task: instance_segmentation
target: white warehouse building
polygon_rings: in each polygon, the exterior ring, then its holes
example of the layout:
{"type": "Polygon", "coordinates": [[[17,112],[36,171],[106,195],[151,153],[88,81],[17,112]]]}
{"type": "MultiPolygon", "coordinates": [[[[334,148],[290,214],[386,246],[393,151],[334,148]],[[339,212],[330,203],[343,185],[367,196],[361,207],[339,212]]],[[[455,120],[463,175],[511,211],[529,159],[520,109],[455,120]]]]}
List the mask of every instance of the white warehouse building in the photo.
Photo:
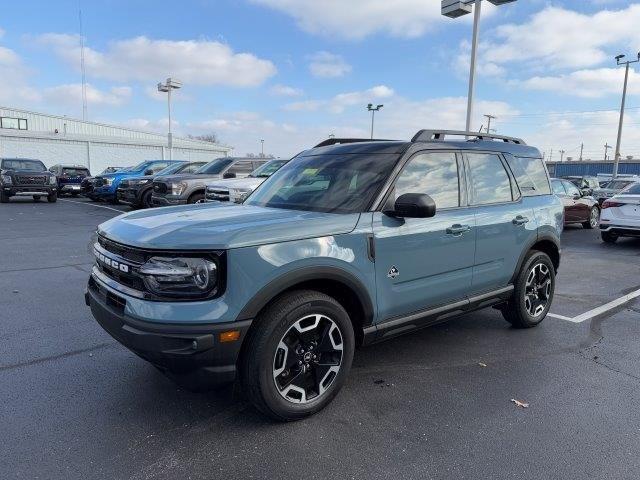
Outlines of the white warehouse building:
{"type": "Polygon", "coordinates": [[[233,148],[207,142],[185,138],[173,137],[171,157],[169,152],[167,136],[128,128],[85,121],[5,107],[0,107],[0,158],[30,158],[42,160],[47,167],[57,164],[79,164],[88,166],[93,174],[97,174],[108,166],[131,166],[146,160],[166,159],[170,158],[191,161],[208,161],[229,155],[233,148]]]}

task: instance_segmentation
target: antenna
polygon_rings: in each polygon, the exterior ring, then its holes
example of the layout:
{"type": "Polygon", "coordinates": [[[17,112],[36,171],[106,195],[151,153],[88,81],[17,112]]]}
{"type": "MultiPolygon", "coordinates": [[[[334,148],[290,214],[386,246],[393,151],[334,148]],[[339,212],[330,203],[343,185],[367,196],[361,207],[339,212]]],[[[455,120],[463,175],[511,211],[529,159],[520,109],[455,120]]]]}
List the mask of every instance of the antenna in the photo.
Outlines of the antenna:
{"type": "Polygon", "coordinates": [[[88,116],[87,109],[87,90],[86,79],[85,62],[84,47],[83,26],[82,17],[81,0],[78,0],[79,14],[80,42],[80,46],[82,87],[82,102],[83,116],[82,114],[83,121],[86,121],[88,116]]]}

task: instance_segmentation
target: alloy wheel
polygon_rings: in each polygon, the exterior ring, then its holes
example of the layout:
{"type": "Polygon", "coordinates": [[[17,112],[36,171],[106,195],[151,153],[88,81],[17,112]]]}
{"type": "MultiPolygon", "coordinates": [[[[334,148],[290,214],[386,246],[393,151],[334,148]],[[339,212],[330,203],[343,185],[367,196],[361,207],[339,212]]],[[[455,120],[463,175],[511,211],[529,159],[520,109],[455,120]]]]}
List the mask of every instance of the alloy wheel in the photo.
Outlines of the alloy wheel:
{"type": "Polygon", "coordinates": [[[599,220],[599,212],[598,208],[592,208],[590,216],[590,224],[592,228],[594,228],[598,226],[599,220]]]}
{"type": "Polygon", "coordinates": [[[551,295],[552,279],[550,270],[548,266],[542,263],[536,263],[531,269],[527,278],[525,286],[525,307],[530,316],[535,318],[540,316],[545,311],[551,295]]]}
{"type": "Polygon", "coordinates": [[[325,315],[320,314],[306,315],[294,323],[283,336],[278,345],[274,356],[272,374],[277,391],[286,400],[293,403],[304,404],[321,397],[330,387],[339,373],[343,356],[343,339],[341,331],[335,322],[325,315]]]}

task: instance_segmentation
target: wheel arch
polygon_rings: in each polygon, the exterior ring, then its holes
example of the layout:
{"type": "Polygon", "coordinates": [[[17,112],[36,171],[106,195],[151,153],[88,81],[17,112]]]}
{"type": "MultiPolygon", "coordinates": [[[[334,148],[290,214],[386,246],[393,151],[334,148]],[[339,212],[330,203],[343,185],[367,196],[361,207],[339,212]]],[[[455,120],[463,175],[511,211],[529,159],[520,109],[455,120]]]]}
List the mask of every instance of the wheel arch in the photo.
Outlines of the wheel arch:
{"type": "Polygon", "coordinates": [[[283,295],[294,290],[315,290],[326,294],[336,299],[346,310],[353,324],[357,343],[362,343],[364,328],[372,324],[374,313],[374,306],[370,294],[362,282],[353,275],[339,268],[326,267],[311,267],[292,271],[274,280],[262,288],[245,306],[237,316],[238,321],[256,318],[266,308],[283,295]]]}
{"type": "Polygon", "coordinates": [[[513,283],[521,269],[527,254],[532,250],[537,250],[547,254],[550,258],[553,264],[555,272],[557,273],[560,263],[561,250],[559,241],[555,238],[549,235],[539,236],[524,249],[521,254],[515,271],[512,278],[511,283],[513,283]]]}

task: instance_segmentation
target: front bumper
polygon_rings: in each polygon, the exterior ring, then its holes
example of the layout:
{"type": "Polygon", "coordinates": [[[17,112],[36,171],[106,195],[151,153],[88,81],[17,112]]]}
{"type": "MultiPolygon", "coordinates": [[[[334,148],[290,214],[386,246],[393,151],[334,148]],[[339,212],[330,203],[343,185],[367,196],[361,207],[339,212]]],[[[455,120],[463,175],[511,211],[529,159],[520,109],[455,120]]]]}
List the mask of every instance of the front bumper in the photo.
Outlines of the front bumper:
{"type": "Polygon", "coordinates": [[[140,190],[132,188],[124,188],[126,189],[119,188],[116,193],[116,197],[120,202],[131,205],[136,205],[140,203],[141,199],[139,195],[140,190]]]}
{"type": "Polygon", "coordinates": [[[188,199],[175,196],[162,195],[158,195],[154,193],[151,198],[151,204],[155,207],[182,205],[187,204],[188,199]]]}
{"type": "Polygon", "coordinates": [[[11,186],[3,186],[2,189],[4,193],[10,196],[28,196],[39,195],[46,196],[57,192],[57,186],[43,185],[29,185],[25,186],[13,185],[11,186]]]}
{"type": "Polygon", "coordinates": [[[106,199],[116,199],[116,189],[109,187],[95,187],[91,193],[95,198],[106,199]]]}
{"type": "Polygon", "coordinates": [[[209,385],[223,384],[233,381],[236,375],[236,364],[244,338],[251,324],[251,320],[216,324],[163,324],[137,320],[125,314],[126,298],[114,291],[92,275],[85,293],[85,302],[100,325],[115,339],[134,353],[166,372],[168,376],[179,376],[182,380],[187,379],[189,383],[205,383],[209,385]],[[240,330],[240,339],[230,342],[221,342],[218,334],[231,330],[240,330]]]}
{"type": "Polygon", "coordinates": [[[77,194],[81,193],[81,189],[80,184],[64,184],[59,186],[59,192],[62,193],[66,193],[77,194]]]}

